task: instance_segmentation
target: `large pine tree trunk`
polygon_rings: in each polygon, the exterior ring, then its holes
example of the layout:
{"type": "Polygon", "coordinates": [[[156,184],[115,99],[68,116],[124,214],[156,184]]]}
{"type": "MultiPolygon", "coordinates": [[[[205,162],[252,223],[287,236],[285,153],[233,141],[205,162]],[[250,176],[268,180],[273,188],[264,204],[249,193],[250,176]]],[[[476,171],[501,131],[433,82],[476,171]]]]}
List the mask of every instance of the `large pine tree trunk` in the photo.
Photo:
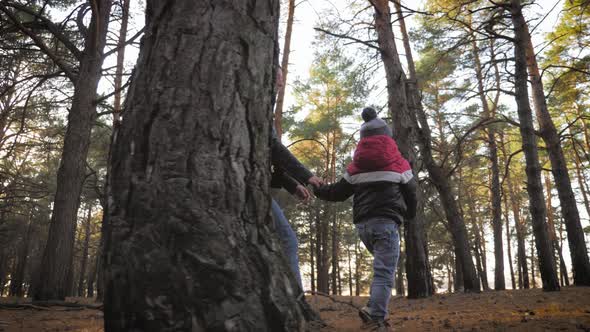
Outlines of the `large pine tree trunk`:
{"type": "Polygon", "coordinates": [[[282,75],[283,79],[283,85],[278,89],[277,99],[274,116],[274,122],[277,135],[280,140],[283,133],[282,126],[283,105],[287,81],[290,50],[291,39],[293,27],[295,6],[295,0],[288,0],[288,13],[283,50],[283,54],[281,62],[282,75]]]}
{"type": "Polygon", "coordinates": [[[548,110],[544,93],[542,79],[537,63],[535,53],[526,21],[521,27],[520,35],[526,51],[526,58],[529,71],[533,103],[539,125],[540,134],[546,145],[558,195],[565,224],[573,269],[575,285],[590,286],[590,261],[588,256],[586,244],[577,206],[576,198],[572,187],[566,160],[562,148],[559,134],[548,110]]]}
{"type": "Polygon", "coordinates": [[[109,180],[110,192],[105,239],[105,331],[199,331],[212,330],[291,331],[305,329],[308,311],[296,299],[301,292],[283,257],[270,215],[270,158],[271,98],[275,72],[271,65],[275,62],[279,1],[222,3],[210,0],[184,0],[164,2],[149,0],[147,4],[146,25],[148,29],[144,38],[135,75],[127,98],[125,116],[113,143],[109,180]]]}
{"type": "Polygon", "coordinates": [[[526,30],[526,22],[522,14],[522,7],[519,0],[511,0],[511,13],[515,34],[514,40],[515,70],[514,76],[515,82],[515,95],[520,123],[520,131],[522,139],[522,147],[525,155],[527,180],[527,190],[529,194],[529,205],[535,238],[535,242],[539,258],[539,266],[544,290],[551,291],[559,290],[559,284],[556,273],[549,233],[547,228],[545,203],[541,181],[541,168],[539,163],[537,147],[537,139],[534,132],[533,121],[528,95],[527,84],[526,42],[528,34],[526,30]]]}
{"type": "MultiPolygon", "coordinates": [[[[371,1],[375,10],[376,26],[379,46],[381,50],[381,57],[385,67],[388,86],[388,106],[390,115],[393,120],[394,134],[401,152],[409,160],[413,167],[415,176],[418,176],[417,167],[417,157],[413,147],[416,140],[415,129],[413,123],[410,119],[410,113],[406,93],[406,80],[394,42],[394,35],[390,23],[390,13],[388,1],[371,1]]],[[[408,283],[408,298],[421,298],[430,296],[434,293],[430,283],[431,275],[428,258],[425,249],[425,238],[423,204],[422,199],[418,196],[418,207],[416,217],[406,223],[406,230],[404,230],[406,259],[406,272],[408,283]]],[[[405,47],[409,48],[409,42],[402,17],[402,33],[405,47]]],[[[413,76],[415,73],[411,52],[405,51],[413,76]]],[[[420,196],[420,189],[417,194],[420,196]]],[[[413,87],[417,89],[415,83],[413,87]]]]}
{"type": "Polygon", "coordinates": [[[92,128],[96,115],[96,93],[101,74],[101,70],[111,4],[111,0],[98,0],[94,2],[92,16],[76,81],[74,82],[74,92],[72,104],[68,116],[67,128],[64,138],[64,145],[59,168],[57,174],[57,184],[48,238],[43,254],[37,281],[33,296],[36,300],[64,299],[72,283],[72,269],[77,215],[82,189],[86,174],[86,161],[92,128]]]}

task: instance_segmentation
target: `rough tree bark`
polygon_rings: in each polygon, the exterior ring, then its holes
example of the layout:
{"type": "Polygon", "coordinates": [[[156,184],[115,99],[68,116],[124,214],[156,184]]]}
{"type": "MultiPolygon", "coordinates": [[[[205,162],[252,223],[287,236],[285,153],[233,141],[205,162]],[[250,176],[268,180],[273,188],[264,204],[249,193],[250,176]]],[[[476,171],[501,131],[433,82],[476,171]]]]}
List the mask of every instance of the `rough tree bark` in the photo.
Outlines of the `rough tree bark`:
{"type": "Polygon", "coordinates": [[[311,312],[295,299],[301,292],[282,254],[270,215],[270,159],[271,99],[275,75],[271,64],[275,63],[279,8],[279,0],[260,2],[225,2],[201,0],[156,1],[148,0],[146,4],[146,35],[143,41],[136,71],[126,102],[124,119],[114,139],[111,163],[108,215],[105,236],[105,331],[187,331],[221,330],[291,331],[304,329],[311,312]]]}
{"type": "Polygon", "coordinates": [[[539,162],[537,147],[537,139],[534,131],[532,113],[529,102],[527,81],[526,42],[528,35],[526,28],[526,22],[522,14],[522,6],[519,0],[511,0],[511,16],[515,31],[514,42],[515,66],[514,78],[515,82],[515,96],[520,124],[520,131],[522,139],[522,147],[525,155],[527,180],[527,190],[529,194],[529,205],[535,238],[535,243],[539,258],[539,268],[545,291],[555,291],[560,289],[553,257],[552,248],[546,222],[546,211],[541,180],[541,168],[539,162]]]}
{"type": "Polygon", "coordinates": [[[537,120],[539,124],[539,132],[546,145],[552,172],[559,198],[563,217],[565,223],[573,270],[574,280],[574,285],[590,286],[590,261],[588,256],[587,249],[576,200],[572,187],[567,164],[561,145],[561,139],[549,112],[544,93],[543,84],[531,38],[526,22],[519,26],[523,30],[520,34],[526,51],[526,57],[531,84],[532,98],[537,120]]]}
{"type": "Polygon", "coordinates": [[[85,47],[80,59],[79,73],[75,76],[73,101],[69,112],[63,150],[57,176],[57,185],[47,243],[42,257],[38,281],[33,295],[36,300],[64,299],[72,282],[72,266],[77,214],[79,206],[81,193],[86,173],[86,159],[90,142],[90,136],[96,115],[96,93],[101,74],[103,55],[112,0],[98,0],[93,2],[92,14],[85,41],[85,47]]]}
{"type": "Polygon", "coordinates": [[[278,92],[274,115],[274,123],[278,138],[281,139],[283,133],[282,126],[282,122],[283,106],[286,87],[287,80],[290,51],[291,38],[292,34],[295,8],[295,0],[288,0],[288,15],[283,50],[283,54],[281,62],[281,66],[284,84],[279,88],[278,92]]]}

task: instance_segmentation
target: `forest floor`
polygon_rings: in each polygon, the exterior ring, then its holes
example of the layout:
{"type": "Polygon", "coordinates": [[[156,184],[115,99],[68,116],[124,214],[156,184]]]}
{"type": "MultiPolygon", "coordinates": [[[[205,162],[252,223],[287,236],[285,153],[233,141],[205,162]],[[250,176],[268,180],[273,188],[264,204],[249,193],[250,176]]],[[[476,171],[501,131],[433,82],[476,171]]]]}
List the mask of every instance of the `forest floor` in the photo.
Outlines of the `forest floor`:
{"type": "MultiPolygon", "coordinates": [[[[394,331],[590,331],[590,287],[568,287],[559,292],[545,293],[538,289],[495,292],[486,292],[479,294],[441,294],[428,299],[410,300],[399,297],[393,298],[390,307],[390,320],[394,331]]],[[[49,311],[41,308],[10,309],[0,309],[0,331],[5,332],[69,331],[90,332],[103,332],[103,315],[101,311],[89,309],[78,310],[62,307],[51,307],[49,311]]],[[[344,331],[359,331],[361,324],[354,306],[361,307],[366,301],[366,297],[356,297],[338,296],[333,298],[338,302],[324,296],[308,297],[309,303],[319,312],[327,325],[321,332],[344,331]]],[[[14,303],[15,299],[1,298],[0,303],[14,303]]],[[[82,303],[81,299],[68,299],[82,303]]]]}

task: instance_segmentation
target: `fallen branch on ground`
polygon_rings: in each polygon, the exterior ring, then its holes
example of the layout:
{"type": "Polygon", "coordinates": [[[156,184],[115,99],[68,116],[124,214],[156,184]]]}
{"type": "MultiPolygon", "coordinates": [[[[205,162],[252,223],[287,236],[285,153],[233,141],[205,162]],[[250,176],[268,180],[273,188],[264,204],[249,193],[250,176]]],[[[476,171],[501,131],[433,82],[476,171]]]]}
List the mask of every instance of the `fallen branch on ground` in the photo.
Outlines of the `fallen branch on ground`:
{"type": "Polygon", "coordinates": [[[353,307],[355,310],[360,311],[361,308],[357,306],[352,303],[352,298],[350,302],[341,301],[328,294],[322,292],[312,291],[307,291],[304,293],[312,295],[316,295],[329,298],[331,300],[335,303],[344,304],[353,307]]]}

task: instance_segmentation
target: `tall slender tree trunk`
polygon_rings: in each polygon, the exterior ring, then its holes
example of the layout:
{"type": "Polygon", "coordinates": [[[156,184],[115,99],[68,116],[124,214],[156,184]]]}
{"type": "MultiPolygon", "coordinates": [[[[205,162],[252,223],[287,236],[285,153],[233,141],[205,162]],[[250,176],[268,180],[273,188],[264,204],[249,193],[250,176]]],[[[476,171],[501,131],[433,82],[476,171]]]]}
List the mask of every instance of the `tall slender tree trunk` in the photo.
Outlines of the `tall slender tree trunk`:
{"type": "Polygon", "coordinates": [[[364,258],[361,251],[360,246],[360,242],[358,239],[355,244],[355,296],[360,296],[361,288],[361,265],[364,258]]]}
{"type": "Polygon", "coordinates": [[[574,159],[577,178],[580,190],[581,191],[584,204],[587,214],[590,215],[590,201],[588,196],[587,185],[585,177],[583,173],[583,164],[581,159],[580,154],[576,146],[575,137],[574,139],[572,135],[572,150],[573,148],[575,158],[574,159]]]}
{"type": "Polygon", "coordinates": [[[105,331],[162,330],[204,331],[208,330],[293,331],[305,329],[313,313],[296,298],[302,293],[281,254],[280,245],[270,215],[270,153],[269,144],[274,74],[271,64],[276,63],[279,0],[257,2],[251,6],[207,0],[183,0],[168,2],[148,0],[146,4],[146,36],[143,41],[135,74],[127,99],[124,119],[114,140],[110,163],[108,213],[105,236],[105,331]]]}
{"type": "Polygon", "coordinates": [[[288,15],[283,50],[283,54],[281,62],[281,66],[283,79],[283,86],[279,88],[275,110],[274,117],[275,130],[280,141],[283,132],[282,127],[282,120],[284,99],[287,80],[290,51],[291,39],[293,28],[294,16],[295,6],[296,8],[295,0],[288,0],[288,15]]]}
{"type": "Polygon", "coordinates": [[[5,286],[7,279],[6,281],[6,277],[8,273],[8,255],[5,248],[0,248],[0,295],[1,297],[4,293],[5,286]]]}
{"type": "MultiPolygon", "coordinates": [[[[526,254],[524,230],[524,222],[521,218],[520,210],[521,202],[520,198],[517,196],[510,172],[507,172],[505,180],[507,187],[507,191],[511,204],[511,208],[515,225],[515,230],[517,238],[517,260],[519,279],[519,288],[529,289],[529,285],[528,268],[526,260],[526,254]]],[[[504,133],[499,133],[500,143],[503,156],[507,155],[504,137],[504,133]]]]}
{"type": "Polygon", "coordinates": [[[403,264],[406,258],[405,252],[401,251],[400,250],[400,255],[398,263],[397,275],[395,280],[396,294],[402,296],[406,295],[405,294],[404,288],[404,264],[403,264]]]}
{"type": "Polygon", "coordinates": [[[561,266],[560,273],[562,281],[562,282],[565,286],[569,286],[570,285],[569,278],[567,270],[567,268],[564,261],[562,252],[563,242],[563,222],[560,223],[559,236],[559,249],[561,266]]]}
{"type": "Polygon", "coordinates": [[[467,192],[466,198],[468,206],[469,216],[471,220],[473,229],[474,237],[474,244],[476,263],[478,274],[480,278],[482,286],[485,291],[489,290],[489,286],[487,278],[487,271],[483,268],[484,266],[485,256],[483,255],[482,240],[481,234],[478,223],[477,213],[474,200],[471,194],[467,192]]]}
{"type": "Polygon", "coordinates": [[[14,271],[12,274],[11,279],[9,291],[9,295],[12,296],[20,297],[24,296],[23,284],[25,277],[25,271],[27,264],[30,246],[31,239],[34,227],[34,209],[32,206],[29,214],[29,218],[27,228],[19,248],[14,271]]]}
{"type": "Polygon", "coordinates": [[[91,298],[94,297],[95,293],[95,283],[97,279],[98,267],[100,257],[101,253],[97,250],[94,258],[92,261],[92,266],[89,272],[87,279],[87,297],[91,298]]]}
{"type": "Polygon", "coordinates": [[[526,162],[527,188],[529,195],[529,205],[535,238],[535,242],[539,256],[539,266],[543,283],[543,290],[548,291],[555,291],[560,289],[554,263],[552,248],[546,222],[546,212],[541,181],[541,170],[538,157],[537,144],[533,123],[532,114],[528,97],[526,51],[526,42],[528,34],[526,30],[526,22],[522,14],[522,8],[520,0],[511,0],[511,11],[515,34],[514,41],[515,65],[515,92],[517,107],[520,123],[520,131],[522,139],[522,145],[526,162]]]}
{"type": "Polygon", "coordinates": [[[448,293],[452,293],[453,289],[452,276],[452,272],[450,267],[448,263],[446,264],[447,272],[447,291],[448,293]]]}
{"type": "MultiPolygon", "coordinates": [[[[545,98],[542,79],[537,63],[534,49],[528,27],[523,16],[523,23],[517,27],[523,29],[519,34],[526,51],[526,57],[531,85],[533,103],[539,125],[540,134],[546,145],[557,190],[566,229],[574,275],[574,285],[590,286],[590,262],[587,251],[586,244],[575,197],[572,187],[567,164],[561,145],[561,139],[549,112],[545,98]]],[[[522,8],[519,1],[513,0],[514,5],[518,5],[522,8]]]]}
{"type": "Polygon", "coordinates": [[[514,270],[513,266],[512,255],[512,248],[510,230],[509,211],[508,213],[509,208],[507,200],[507,192],[505,189],[503,197],[503,202],[504,206],[503,211],[505,223],[507,250],[508,263],[510,272],[511,282],[511,286],[513,290],[516,289],[516,283],[514,270]]]}
{"type": "MultiPolygon", "coordinates": [[[[501,192],[499,176],[499,169],[494,124],[487,127],[487,140],[491,170],[491,189],[490,193],[491,199],[492,223],[493,230],[494,246],[495,267],[494,274],[494,290],[505,290],[504,263],[502,233],[502,225],[501,192]]],[[[496,115],[490,110],[485,92],[482,70],[479,55],[479,50],[477,44],[476,39],[472,37],[472,51],[474,59],[476,75],[478,83],[478,93],[482,107],[484,117],[490,118],[496,115]]]]}
{"type": "Polygon", "coordinates": [[[114,126],[118,126],[121,118],[122,106],[121,108],[122,94],[122,86],[125,52],[125,46],[127,35],[129,14],[130,0],[122,0],[122,14],[117,47],[118,48],[117,55],[116,69],[114,83],[115,95],[114,93],[113,118],[114,126]]]}
{"type": "Polygon", "coordinates": [[[339,252],[338,235],[339,232],[338,227],[338,222],[337,213],[334,213],[333,219],[332,230],[331,238],[332,238],[331,244],[332,250],[332,256],[331,260],[332,264],[332,294],[338,295],[338,271],[339,255],[338,250],[339,252]]]}
{"type": "Polygon", "coordinates": [[[84,296],[84,289],[85,291],[84,282],[87,273],[86,268],[87,270],[88,255],[90,239],[92,205],[90,204],[88,205],[87,218],[85,224],[84,243],[83,241],[82,253],[77,291],[77,295],[81,297],[84,296]]]}
{"type": "Polygon", "coordinates": [[[349,295],[352,296],[353,296],[353,281],[354,277],[352,271],[352,262],[351,251],[349,246],[347,246],[347,250],[348,270],[348,277],[349,295]]]}
{"type": "MultiPolygon", "coordinates": [[[[315,270],[316,272],[315,261],[316,257],[315,244],[315,238],[313,237],[314,229],[314,216],[310,211],[309,218],[310,244],[310,270],[311,268],[310,275],[310,285],[312,293],[316,293],[316,275],[315,270]]],[[[317,238],[317,232],[315,232],[316,236],[317,238]]]]}
{"type": "Polygon", "coordinates": [[[548,225],[554,251],[557,255],[557,259],[559,259],[559,270],[560,276],[561,286],[569,285],[569,280],[567,280],[567,268],[564,261],[561,247],[558,241],[553,213],[553,208],[551,204],[551,192],[552,188],[551,183],[550,176],[547,172],[544,177],[547,196],[548,225]],[[564,271],[565,273],[565,281],[564,278],[564,271]]]}
{"type": "Polygon", "coordinates": [[[531,274],[532,288],[537,288],[536,278],[535,273],[535,262],[534,241],[533,243],[534,239],[532,237],[531,240],[530,247],[531,251],[530,254],[531,254],[530,258],[531,262],[531,274]]]}
{"type": "Polygon", "coordinates": [[[57,184],[47,243],[44,249],[37,281],[33,296],[36,300],[64,299],[68,292],[68,288],[72,285],[72,266],[74,254],[74,244],[77,216],[82,188],[86,175],[86,159],[90,142],[90,136],[96,115],[96,93],[101,74],[103,55],[111,7],[111,0],[98,0],[93,2],[92,16],[88,30],[88,36],[85,41],[85,48],[81,56],[79,72],[74,82],[74,92],[72,104],[69,111],[62,155],[57,175],[57,184]]]}

